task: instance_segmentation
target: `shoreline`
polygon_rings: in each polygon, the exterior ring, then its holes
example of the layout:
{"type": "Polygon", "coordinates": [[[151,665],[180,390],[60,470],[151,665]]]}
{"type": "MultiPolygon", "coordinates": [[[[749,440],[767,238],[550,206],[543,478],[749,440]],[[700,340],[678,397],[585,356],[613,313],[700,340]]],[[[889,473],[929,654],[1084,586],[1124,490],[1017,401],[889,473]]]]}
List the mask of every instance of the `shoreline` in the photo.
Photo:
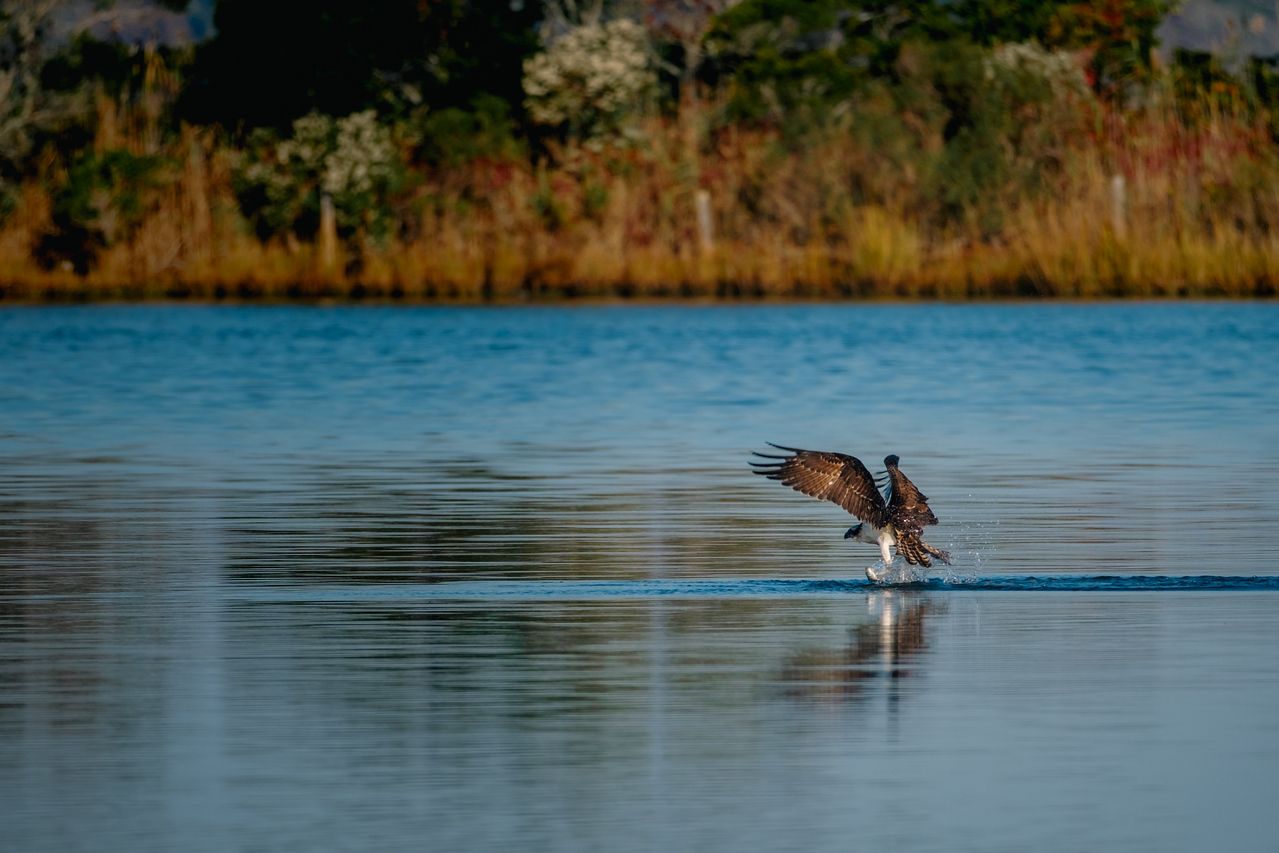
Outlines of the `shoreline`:
{"type": "Polygon", "coordinates": [[[1129,304],[1204,305],[1240,303],[1276,303],[1276,293],[1252,294],[1177,295],[1027,296],[997,295],[961,297],[815,296],[711,297],[700,295],[674,297],[601,295],[495,299],[447,299],[381,295],[366,296],[336,295],[247,295],[232,292],[222,296],[142,295],[84,292],[12,297],[0,285],[0,308],[112,305],[219,307],[275,307],[494,308],[693,308],[849,305],[876,307],[940,305],[954,306],[1055,304],[1080,306],[1129,304]]]}

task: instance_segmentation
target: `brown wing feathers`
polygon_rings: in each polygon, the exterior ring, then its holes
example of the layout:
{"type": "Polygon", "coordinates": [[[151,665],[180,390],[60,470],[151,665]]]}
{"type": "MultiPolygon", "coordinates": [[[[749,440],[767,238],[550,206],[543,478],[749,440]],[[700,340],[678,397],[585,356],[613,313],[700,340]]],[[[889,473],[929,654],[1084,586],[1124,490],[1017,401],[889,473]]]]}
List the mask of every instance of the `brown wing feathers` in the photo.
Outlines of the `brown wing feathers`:
{"type": "Polygon", "coordinates": [[[921,530],[924,526],[937,524],[938,520],[929,507],[926,498],[898,467],[898,457],[890,455],[884,459],[891,486],[890,497],[887,509],[888,519],[900,530],[921,530]]]}
{"type": "Polygon", "coordinates": [[[833,452],[813,451],[770,444],[789,455],[754,453],[768,462],[750,462],[757,473],[780,482],[806,495],[834,502],[859,519],[876,527],[882,527],[886,520],[886,507],[872,475],[862,462],[853,456],[833,452]]]}
{"type": "Polygon", "coordinates": [[[750,462],[756,473],[778,481],[804,494],[834,502],[861,520],[879,528],[891,523],[897,532],[896,550],[910,563],[930,567],[934,557],[949,565],[950,554],[923,541],[921,534],[924,526],[938,523],[923,494],[898,468],[898,457],[892,454],[884,459],[890,486],[890,496],[887,505],[876,487],[874,478],[862,462],[855,457],[840,453],[797,449],[769,443],[788,455],[754,453],[768,462],[750,462]]]}

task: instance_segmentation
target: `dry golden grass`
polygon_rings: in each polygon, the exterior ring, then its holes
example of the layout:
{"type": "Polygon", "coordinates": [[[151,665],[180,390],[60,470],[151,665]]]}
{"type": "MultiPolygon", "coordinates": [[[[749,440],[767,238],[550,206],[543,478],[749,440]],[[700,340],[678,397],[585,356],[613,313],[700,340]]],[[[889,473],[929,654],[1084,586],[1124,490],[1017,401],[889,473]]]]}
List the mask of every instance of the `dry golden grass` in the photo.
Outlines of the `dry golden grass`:
{"type": "MultiPolygon", "coordinates": [[[[1219,116],[1193,128],[1166,114],[1153,114],[1124,123],[1123,133],[1073,141],[1068,162],[1049,193],[1014,195],[997,234],[956,223],[938,224],[929,199],[903,181],[895,198],[855,201],[849,183],[880,167],[875,154],[839,137],[801,150],[785,150],[771,134],[732,130],[692,154],[677,128],[656,122],[648,131],[652,145],[599,150],[585,146],[562,148],[552,164],[478,162],[459,170],[424,176],[416,192],[432,201],[398,240],[354,242],[333,269],[324,267],[315,246],[294,240],[258,242],[237,212],[229,157],[208,132],[187,128],[163,150],[171,166],[165,183],[150,200],[150,213],[131,239],[104,250],[87,276],[37,265],[33,247],[50,222],[50,192],[34,181],[23,188],[17,209],[0,228],[0,297],[9,300],[151,298],[384,298],[451,302],[510,301],[573,298],[883,299],[1256,297],[1273,295],[1279,274],[1279,241],[1268,226],[1279,221],[1279,163],[1266,158],[1268,139],[1248,122],[1219,116]],[[709,193],[713,234],[701,231],[694,202],[699,189],[709,193]],[[1116,175],[1123,176],[1123,203],[1116,202],[1116,175]]],[[[145,141],[114,108],[99,110],[103,142],[140,147],[145,141]]]]}

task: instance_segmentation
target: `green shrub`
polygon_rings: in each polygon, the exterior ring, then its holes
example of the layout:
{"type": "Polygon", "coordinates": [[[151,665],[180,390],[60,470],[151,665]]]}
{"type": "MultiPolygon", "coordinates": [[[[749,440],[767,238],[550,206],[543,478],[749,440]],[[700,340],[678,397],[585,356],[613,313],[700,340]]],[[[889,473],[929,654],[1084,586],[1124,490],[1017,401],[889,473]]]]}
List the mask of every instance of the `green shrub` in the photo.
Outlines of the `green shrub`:
{"type": "Polygon", "coordinates": [[[1091,97],[1081,70],[1068,56],[1048,51],[1032,43],[1004,44],[991,50],[956,39],[926,50],[922,73],[935,95],[943,123],[940,130],[942,143],[929,171],[925,195],[935,199],[940,223],[963,222],[987,237],[999,231],[1019,199],[1032,198],[1052,185],[1052,178],[1062,170],[1063,141],[1077,135],[1088,116],[1091,97]]]}
{"type": "Polygon", "coordinates": [[[122,148],[100,152],[86,152],[71,165],[66,182],[53,196],[52,229],[42,236],[37,247],[37,257],[46,268],[67,262],[80,274],[86,274],[102,249],[129,240],[156,205],[156,190],[162,185],[164,161],[156,156],[138,156],[122,148]]]}
{"type": "Polygon", "coordinates": [[[419,123],[419,156],[428,163],[455,167],[483,157],[510,159],[522,156],[527,152],[523,141],[516,138],[509,108],[506,102],[493,96],[479,96],[473,100],[469,109],[449,108],[427,112],[419,123]]]}

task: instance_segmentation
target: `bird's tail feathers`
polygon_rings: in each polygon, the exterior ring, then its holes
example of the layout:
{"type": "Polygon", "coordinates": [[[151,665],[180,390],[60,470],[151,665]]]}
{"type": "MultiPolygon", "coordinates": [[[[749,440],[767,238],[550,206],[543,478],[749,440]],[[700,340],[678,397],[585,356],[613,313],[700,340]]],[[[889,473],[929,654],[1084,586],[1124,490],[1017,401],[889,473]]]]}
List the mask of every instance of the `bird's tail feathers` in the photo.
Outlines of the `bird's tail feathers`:
{"type": "Polygon", "coordinates": [[[953,565],[950,553],[944,550],[936,548],[921,540],[920,543],[925,551],[938,559],[946,565],[953,565]]]}
{"type": "Polygon", "coordinates": [[[952,565],[950,553],[930,545],[923,540],[918,531],[906,531],[900,532],[897,544],[897,551],[912,565],[918,564],[927,568],[932,565],[930,557],[935,557],[947,565],[952,565]]]}

